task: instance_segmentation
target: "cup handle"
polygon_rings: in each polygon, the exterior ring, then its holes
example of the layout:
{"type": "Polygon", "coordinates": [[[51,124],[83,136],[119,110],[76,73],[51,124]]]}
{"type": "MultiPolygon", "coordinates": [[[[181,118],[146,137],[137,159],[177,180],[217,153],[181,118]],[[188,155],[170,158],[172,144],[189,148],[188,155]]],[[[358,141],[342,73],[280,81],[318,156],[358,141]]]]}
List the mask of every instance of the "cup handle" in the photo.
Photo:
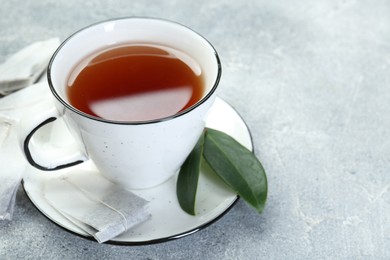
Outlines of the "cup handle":
{"type": "Polygon", "coordinates": [[[51,102],[51,105],[41,104],[34,110],[36,116],[23,118],[20,122],[19,132],[18,137],[20,145],[28,162],[37,169],[45,171],[53,171],[73,166],[81,163],[89,159],[80,150],[78,147],[59,147],[49,146],[49,149],[39,149],[48,146],[46,142],[39,142],[32,138],[37,131],[44,126],[55,121],[62,116],[51,102]],[[30,145],[32,143],[38,148],[34,150],[34,157],[30,145]],[[59,157],[61,158],[53,158],[53,155],[59,157]]]}

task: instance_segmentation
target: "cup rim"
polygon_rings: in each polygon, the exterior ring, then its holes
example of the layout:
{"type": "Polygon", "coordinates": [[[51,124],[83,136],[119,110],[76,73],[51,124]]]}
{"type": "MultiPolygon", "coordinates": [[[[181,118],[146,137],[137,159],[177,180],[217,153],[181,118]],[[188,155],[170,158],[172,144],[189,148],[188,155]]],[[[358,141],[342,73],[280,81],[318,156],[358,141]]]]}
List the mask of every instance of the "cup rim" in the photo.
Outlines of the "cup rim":
{"type": "Polygon", "coordinates": [[[66,108],[75,113],[79,115],[93,120],[111,124],[128,125],[153,124],[170,120],[183,116],[200,106],[208,100],[213,95],[217,88],[219,84],[221,78],[222,72],[222,67],[220,59],[218,54],[214,46],[203,36],[192,29],[178,22],[166,19],[152,17],[133,16],[129,17],[122,17],[109,19],[93,23],[78,30],[66,38],[59,46],[55,51],[52,56],[49,62],[47,72],[47,78],[49,87],[52,93],[57,100],[66,108]],[[154,119],[149,120],[131,121],[121,121],[106,119],[91,115],[80,110],[76,108],[67,102],[59,95],[54,86],[52,81],[52,77],[51,73],[52,67],[57,55],[61,50],[66,43],[79,33],[89,28],[106,23],[116,21],[125,20],[129,20],[131,19],[152,20],[175,24],[187,29],[191,31],[197,35],[207,43],[213,50],[217,65],[217,74],[215,78],[213,86],[211,88],[205,96],[197,102],[188,108],[175,114],[165,117],[154,119]]]}

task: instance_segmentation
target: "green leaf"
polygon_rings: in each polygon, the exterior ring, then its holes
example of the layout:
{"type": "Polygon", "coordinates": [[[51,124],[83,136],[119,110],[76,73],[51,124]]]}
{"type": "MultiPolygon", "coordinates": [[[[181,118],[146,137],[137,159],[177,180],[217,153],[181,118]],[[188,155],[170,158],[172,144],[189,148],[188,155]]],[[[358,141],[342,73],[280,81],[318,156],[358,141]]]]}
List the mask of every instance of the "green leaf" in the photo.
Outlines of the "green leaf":
{"type": "Polygon", "coordinates": [[[204,134],[203,134],[190,154],[185,161],[180,170],[177,181],[176,190],[178,200],[181,207],[184,211],[191,215],[195,215],[195,202],[201,163],[203,150],[204,138],[204,134]]]}
{"type": "Polygon", "coordinates": [[[260,162],[253,153],[227,134],[207,127],[204,139],[204,147],[203,154],[205,159],[213,170],[225,181],[227,185],[231,187],[237,194],[260,213],[262,212],[265,206],[267,195],[267,181],[265,172],[260,162]]]}

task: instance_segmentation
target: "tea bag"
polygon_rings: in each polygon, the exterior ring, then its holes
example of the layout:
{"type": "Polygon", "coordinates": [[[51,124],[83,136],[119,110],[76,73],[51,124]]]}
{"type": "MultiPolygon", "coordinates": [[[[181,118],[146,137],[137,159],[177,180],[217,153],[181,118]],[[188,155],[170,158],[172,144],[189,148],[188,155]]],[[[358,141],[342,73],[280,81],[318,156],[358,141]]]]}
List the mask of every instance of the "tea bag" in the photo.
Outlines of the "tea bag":
{"type": "Polygon", "coordinates": [[[58,38],[54,38],[49,40],[36,42],[22,49],[7,59],[4,63],[0,65],[0,94],[5,95],[9,94],[17,90],[33,84],[43,73],[45,71],[49,61],[55,50],[59,45],[60,43],[58,38]]]}
{"type": "Polygon", "coordinates": [[[119,235],[133,227],[149,219],[151,215],[148,211],[148,201],[141,198],[117,185],[112,183],[95,172],[89,171],[82,171],[47,180],[44,185],[44,196],[50,205],[71,222],[95,238],[100,243],[105,242],[119,235]]]}
{"type": "Polygon", "coordinates": [[[46,82],[32,85],[44,72],[48,64],[49,59],[55,50],[59,45],[59,39],[55,38],[46,41],[42,41],[31,44],[13,55],[0,66],[0,95],[13,94],[0,98],[0,165],[1,169],[0,174],[0,220],[11,220],[13,213],[15,202],[16,194],[22,178],[24,170],[27,164],[19,149],[16,131],[20,119],[24,116],[28,116],[32,109],[36,105],[47,99],[49,94],[49,89],[46,82]],[[24,87],[24,89],[14,93],[13,92],[24,87]]]}
{"type": "Polygon", "coordinates": [[[0,220],[11,220],[15,201],[15,197],[27,163],[20,150],[17,138],[17,129],[19,121],[22,116],[27,116],[34,111],[34,107],[39,104],[40,106],[43,100],[45,100],[51,95],[46,82],[35,84],[0,99],[0,165],[1,169],[0,174],[0,220]]]}
{"type": "MultiPolygon", "coordinates": [[[[22,173],[26,164],[22,163],[18,163],[16,162],[11,164],[7,164],[6,167],[2,167],[0,175],[0,220],[11,220],[13,214],[15,202],[16,193],[18,189],[20,182],[22,178],[22,173]]],[[[0,165],[4,166],[5,162],[16,161],[21,158],[18,156],[16,135],[13,130],[13,126],[12,123],[3,118],[3,120],[0,116],[0,165]]]]}

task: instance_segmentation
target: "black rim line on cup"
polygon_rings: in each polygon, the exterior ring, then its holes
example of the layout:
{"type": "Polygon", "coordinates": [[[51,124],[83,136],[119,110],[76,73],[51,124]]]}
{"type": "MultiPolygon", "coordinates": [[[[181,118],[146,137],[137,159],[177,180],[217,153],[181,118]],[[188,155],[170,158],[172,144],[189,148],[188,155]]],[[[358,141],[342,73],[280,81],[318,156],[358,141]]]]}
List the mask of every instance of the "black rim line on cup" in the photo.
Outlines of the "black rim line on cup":
{"type": "Polygon", "coordinates": [[[55,97],[63,106],[72,111],[84,117],[94,120],[106,123],[125,125],[138,125],[158,123],[182,116],[193,110],[208,100],[216,90],[220,81],[222,73],[222,67],[219,56],[216,50],[212,44],[204,37],[200,34],[188,27],[184,25],[177,22],[165,19],[160,18],[146,17],[125,17],[110,19],[99,22],[94,23],[80,29],[72,34],[63,41],[53,54],[49,62],[47,72],[47,76],[49,87],[51,91],[55,97]],[[110,120],[90,115],[74,107],[67,102],[58,94],[53,85],[52,81],[51,72],[51,68],[55,59],[57,55],[61,50],[64,45],[76,35],[81,32],[87,29],[97,25],[115,21],[126,20],[129,19],[152,20],[165,22],[181,26],[189,30],[194,33],[206,42],[207,42],[214,52],[214,56],[217,62],[217,73],[214,84],[211,89],[203,98],[190,107],[173,115],[166,117],[156,119],[141,121],[120,121],[110,120]]]}

